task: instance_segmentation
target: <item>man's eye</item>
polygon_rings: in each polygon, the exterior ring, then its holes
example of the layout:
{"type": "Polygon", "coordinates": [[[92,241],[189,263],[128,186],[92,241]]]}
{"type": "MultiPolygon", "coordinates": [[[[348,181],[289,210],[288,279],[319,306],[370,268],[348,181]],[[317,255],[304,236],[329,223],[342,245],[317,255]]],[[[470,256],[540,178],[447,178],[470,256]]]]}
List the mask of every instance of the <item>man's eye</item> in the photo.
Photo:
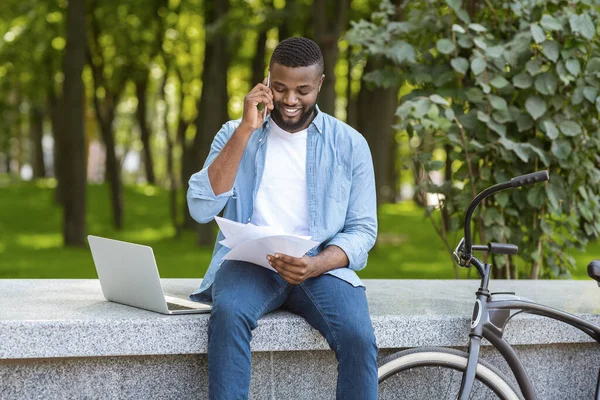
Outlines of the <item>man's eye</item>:
{"type": "Polygon", "coordinates": [[[306,95],[309,93],[307,92],[302,91],[298,92],[300,95],[306,95]]]}
{"type": "Polygon", "coordinates": [[[275,91],[281,93],[285,92],[284,91],[283,89],[275,88],[274,89],[275,91]]]}

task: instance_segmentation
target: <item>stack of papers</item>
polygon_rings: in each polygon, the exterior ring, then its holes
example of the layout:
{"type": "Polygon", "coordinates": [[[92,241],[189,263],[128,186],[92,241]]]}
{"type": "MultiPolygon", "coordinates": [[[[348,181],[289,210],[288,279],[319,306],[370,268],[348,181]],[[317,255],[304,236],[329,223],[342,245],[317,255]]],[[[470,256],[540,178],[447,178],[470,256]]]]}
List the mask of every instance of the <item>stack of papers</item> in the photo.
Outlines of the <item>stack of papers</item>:
{"type": "Polygon", "coordinates": [[[266,258],[267,255],[272,255],[279,253],[298,258],[303,256],[311,249],[319,245],[319,243],[311,240],[306,236],[298,236],[286,234],[273,227],[265,226],[257,226],[251,223],[245,224],[218,217],[214,217],[225,239],[219,242],[222,245],[231,249],[223,258],[226,260],[237,260],[249,262],[274,270],[269,264],[266,258]]]}

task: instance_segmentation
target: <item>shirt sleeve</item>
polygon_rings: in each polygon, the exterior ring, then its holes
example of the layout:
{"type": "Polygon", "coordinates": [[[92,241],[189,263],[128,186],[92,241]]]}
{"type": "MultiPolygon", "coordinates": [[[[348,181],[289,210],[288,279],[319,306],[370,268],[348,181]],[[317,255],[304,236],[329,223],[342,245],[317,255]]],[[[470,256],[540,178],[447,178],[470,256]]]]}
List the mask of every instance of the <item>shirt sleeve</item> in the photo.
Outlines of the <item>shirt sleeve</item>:
{"type": "Polygon", "coordinates": [[[325,246],[334,245],[340,247],[346,254],[349,261],[348,268],[357,271],[362,269],[367,265],[368,251],[374,246],[377,235],[377,207],[374,171],[371,154],[367,142],[363,139],[360,147],[354,154],[351,189],[348,208],[344,226],[341,232],[337,233],[325,246]]]}
{"type": "Polygon", "coordinates": [[[189,180],[188,184],[187,199],[189,211],[193,219],[200,223],[206,223],[212,220],[225,206],[227,202],[235,193],[235,187],[219,195],[215,195],[208,176],[208,168],[220,152],[231,137],[239,124],[239,121],[230,121],[223,125],[215,137],[211,145],[210,151],[202,169],[198,172],[193,174],[189,180]]]}

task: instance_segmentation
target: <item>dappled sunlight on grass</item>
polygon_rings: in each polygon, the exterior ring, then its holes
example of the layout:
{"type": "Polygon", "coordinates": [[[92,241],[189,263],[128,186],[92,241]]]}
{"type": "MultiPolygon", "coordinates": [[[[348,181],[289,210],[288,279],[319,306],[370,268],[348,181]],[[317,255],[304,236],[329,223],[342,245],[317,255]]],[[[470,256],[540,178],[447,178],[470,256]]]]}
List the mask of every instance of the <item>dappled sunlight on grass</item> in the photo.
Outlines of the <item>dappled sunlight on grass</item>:
{"type": "Polygon", "coordinates": [[[44,179],[39,179],[34,182],[35,187],[43,189],[52,189],[56,188],[57,184],[57,180],[53,178],[48,178],[44,179]]]}
{"type": "Polygon", "coordinates": [[[412,214],[413,213],[423,213],[423,210],[418,207],[415,202],[409,201],[403,201],[403,202],[392,204],[384,204],[380,206],[380,213],[386,215],[405,215],[408,213],[412,214]]]}
{"type": "Polygon", "coordinates": [[[126,241],[137,242],[141,242],[145,243],[154,242],[162,240],[169,238],[173,236],[175,232],[173,226],[165,225],[164,226],[155,228],[146,228],[133,231],[125,232],[119,235],[120,239],[126,241]]]}
{"type": "Polygon", "coordinates": [[[53,248],[61,247],[63,243],[62,235],[59,233],[55,233],[53,234],[22,234],[16,236],[16,244],[20,246],[34,250],[53,248]]]}
{"type": "Polygon", "coordinates": [[[156,196],[159,194],[159,190],[157,187],[148,185],[140,185],[132,188],[133,192],[146,196],[156,196]]]}

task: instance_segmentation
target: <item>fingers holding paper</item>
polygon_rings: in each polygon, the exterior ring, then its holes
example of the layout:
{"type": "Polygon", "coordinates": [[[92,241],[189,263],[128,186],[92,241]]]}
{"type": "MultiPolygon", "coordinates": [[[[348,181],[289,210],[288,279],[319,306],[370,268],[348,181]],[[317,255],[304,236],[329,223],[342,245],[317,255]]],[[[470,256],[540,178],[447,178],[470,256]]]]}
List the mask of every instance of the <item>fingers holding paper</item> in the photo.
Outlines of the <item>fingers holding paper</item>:
{"type": "Polygon", "coordinates": [[[296,285],[300,284],[309,278],[313,277],[315,272],[314,264],[312,258],[307,256],[306,255],[300,258],[293,257],[279,253],[275,253],[274,255],[267,255],[267,259],[269,263],[279,274],[284,280],[291,284],[296,285]]]}

